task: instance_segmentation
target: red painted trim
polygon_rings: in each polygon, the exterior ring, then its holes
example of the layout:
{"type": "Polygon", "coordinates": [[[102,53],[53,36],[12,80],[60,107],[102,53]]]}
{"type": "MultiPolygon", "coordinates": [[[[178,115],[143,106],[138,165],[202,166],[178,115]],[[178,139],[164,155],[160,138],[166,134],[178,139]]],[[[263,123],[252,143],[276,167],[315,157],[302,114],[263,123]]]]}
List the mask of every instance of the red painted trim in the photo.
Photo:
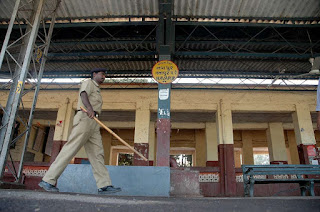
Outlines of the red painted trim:
{"type": "Polygon", "coordinates": [[[312,151],[310,151],[310,149],[316,148],[315,147],[315,145],[307,145],[301,144],[297,146],[298,150],[299,157],[300,161],[300,164],[310,164],[309,160],[309,156],[312,157],[312,155],[310,155],[312,151]],[[309,148],[309,153],[308,154],[308,150],[309,148]]]}
{"type": "Polygon", "coordinates": [[[82,164],[84,160],[85,161],[88,161],[88,158],[74,158],[74,164],[82,164]]]}
{"type": "Polygon", "coordinates": [[[156,162],[156,166],[165,166],[169,167],[170,165],[169,159],[170,157],[170,136],[171,126],[170,119],[161,118],[163,119],[157,119],[157,143],[156,162]]]}
{"type": "Polygon", "coordinates": [[[55,160],[62,148],[67,141],[58,140],[60,141],[54,140],[52,146],[51,153],[50,164],[52,164],[55,160]]]}
{"type": "MultiPolygon", "coordinates": [[[[145,157],[148,158],[149,150],[149,144],[147,143],[134,143],[134,149],[136,150],[140,153],[145,157]]],[[[149,164],[149,162],[142,159],[138,154],[134,153],[133,164],[135,166],[148,166],[149,164]]]]}
{"type": "Polygon", "coordinates": [[[232,144],[219,144],[218,147],[218,155],[220,166],[220,191],[222,195],[227,196],[236,196],[236,179],[234,159],[234,145],[232,144]]]}
{"type": "Polygon", "coordinates": [[[154,162],[155,161],[150,161],[149,159],[149,166],[153,166],[154,162]]]}
{"type": "Polygon", "coordinates": [[[219,161],[207,161],[206,163],[206,167],[219,167],[219,161]]]}
{"type": "Polygon", "coordinates": [[[278,164],[279,165],[284,164],[288,164],[288,162],[286,161],[271,161],[270,164],[278,164]]]}
{"type": "Polygon", "coordinates": [[[218,146],[218,155],[220,170],[220,192],[221,196],[225,196],[225,185],[224,187],[225,183],[225,159],[224,155],[225,153],[224,149],[224,145],[220,144],[218,146]]]}

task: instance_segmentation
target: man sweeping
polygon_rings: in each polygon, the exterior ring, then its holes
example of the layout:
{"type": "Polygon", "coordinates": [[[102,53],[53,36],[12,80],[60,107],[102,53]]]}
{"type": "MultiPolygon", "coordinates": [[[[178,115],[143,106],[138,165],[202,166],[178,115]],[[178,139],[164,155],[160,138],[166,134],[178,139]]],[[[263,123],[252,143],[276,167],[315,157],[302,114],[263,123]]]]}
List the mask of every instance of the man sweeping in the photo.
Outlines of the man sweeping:
{"type": "Polygon", "coordinates": [[[61,151],[39,184],[40,187],[47,191],[56,192],[60,191],[56,186],[57,180],[76,153],[84,146],[86,152],[91,165],[94,177],[95,178],[99,194],[108,194],[121,191],[121,188],[117,188],[112,185],[108,170],[107,169],[104,164],[104,155],[102,143],[102,138],[100,132],[100,126],[92,117],[97,117],[101,114],[101,110],[103,102],[100,91],[99,85],[104,82],[107,69],[102,68],[98,68],[91,71],[91,79],[85,80],[81,85],[79,92],[77,110],[78,110],[73,121],[73,127],[67,143],[63,147],[61,151]],[[86,112],[80,110],[80,107],[86,108],[86,112]]]}

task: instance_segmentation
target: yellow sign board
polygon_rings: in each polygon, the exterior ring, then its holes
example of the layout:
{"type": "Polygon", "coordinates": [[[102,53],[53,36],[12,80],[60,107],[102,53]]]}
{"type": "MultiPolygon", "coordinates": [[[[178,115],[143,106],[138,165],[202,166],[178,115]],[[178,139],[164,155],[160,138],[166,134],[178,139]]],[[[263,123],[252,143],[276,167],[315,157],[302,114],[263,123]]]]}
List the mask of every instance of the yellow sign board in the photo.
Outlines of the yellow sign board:
{"type": "Polygon", "coordinates": [[[22,89],[22,86],[23,82],[22,81],[18,81],[17,88],[16,89],[16,93],[20,93],[22,89]]]}
{"type": "Polygon", "coordinates": [[[167,84],[172,82],[178,77],[179,71],[177,65],[171,61],[167,60],[163,60],[158,62],[153,66],[152,71],[152,75],[155,80],[159,83],[163,84],[167,84]]]}
{"type": "Polygon", "coordinates": [[[40,65],[42,60],[43,55],[43,51],[42,53],[41,49],[38,48],[36,51],[36,59],[35,59],[40,65]]]}

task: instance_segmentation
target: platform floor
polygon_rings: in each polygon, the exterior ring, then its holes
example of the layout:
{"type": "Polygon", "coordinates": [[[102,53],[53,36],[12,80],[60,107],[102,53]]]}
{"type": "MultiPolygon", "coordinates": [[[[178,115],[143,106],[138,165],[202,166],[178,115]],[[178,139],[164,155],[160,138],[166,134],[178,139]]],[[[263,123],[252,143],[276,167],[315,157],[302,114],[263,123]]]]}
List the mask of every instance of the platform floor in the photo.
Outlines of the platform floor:
{"type": "Polygon", "coordinates": [[[52,193],[41,191],[17,190],[0,189],[0,211],[17,211],[21,212],[30,211],[34,212],[41,211],[47,212],[66,211],[128,211],[132,212],[149,211],[153,212],[158,211],[232,211],[236,212],[253,211],[261,212],[266,211],[274,212],[299,211],[307,212],[320,211],[320,197],[267,197],[245,198],[188,198],[148,197],[108,196],[68,193],[52,193]]]}

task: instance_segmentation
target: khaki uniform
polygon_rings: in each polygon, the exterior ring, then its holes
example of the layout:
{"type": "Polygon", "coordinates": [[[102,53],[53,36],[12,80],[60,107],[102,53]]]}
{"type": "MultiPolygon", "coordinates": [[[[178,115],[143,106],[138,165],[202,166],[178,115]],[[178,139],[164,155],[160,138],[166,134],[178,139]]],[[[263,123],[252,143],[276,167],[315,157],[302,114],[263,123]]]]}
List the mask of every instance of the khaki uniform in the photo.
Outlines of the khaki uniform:
{"type": "MultiPolygon", "coordinates": [[[[43,178],[43,181],[55,185],[58,179],[64,170],[71,160],[80,149],[83,145],[86,152],[91,165],[96,182],[98,188],[100,188],[111,185],[111,182],[108,171],[104,164],[104,153],[102,144],[102,140],[100,132],[100,126],[94,119],[90,119],[87,114],[81,111],[78,111],[74,118],[72,131],[69,137],[68,141],[63,147],[61,151],[54,162],[50,167],[46,174],[43,178]]],[[[99,114],[101,113],[102,102],[102,98],[100,92],[99,85],[93,80],[87,80],[82,83],[79,93],[79,96],[77,109],[80,110],[80,106],[85,107],[81,100],[80,93],[84,91],[87,93],[90,102],[94,110],[99,114]]]]}

